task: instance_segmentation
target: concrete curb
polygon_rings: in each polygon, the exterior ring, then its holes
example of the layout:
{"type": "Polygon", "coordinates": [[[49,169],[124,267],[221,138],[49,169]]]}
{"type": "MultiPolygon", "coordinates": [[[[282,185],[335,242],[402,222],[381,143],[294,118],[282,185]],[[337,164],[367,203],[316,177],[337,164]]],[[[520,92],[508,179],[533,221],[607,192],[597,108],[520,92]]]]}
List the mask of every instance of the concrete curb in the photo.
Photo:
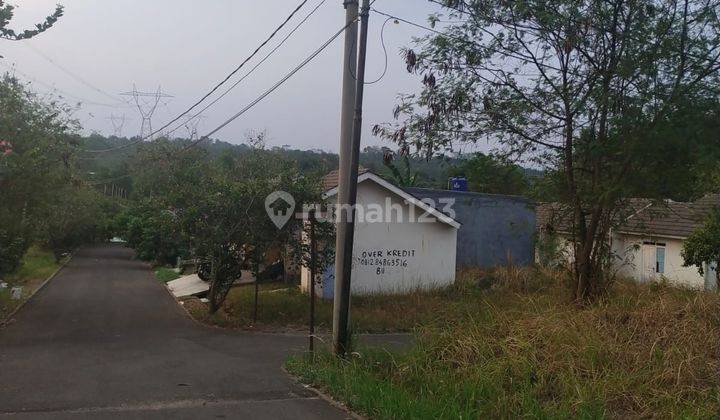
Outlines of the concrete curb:
{"type": "Polygon", "coordinates": [[[321,399],[333,406],[344,411],[350,415],[350,417],[356,420],[367,420],[367,418],[353,411],[345,404],[335,399],[331,396],[312,386],[303,382],[300,378],[288,372],[286,368],[283,365],[281,368],[284,373],[299,385],[306,389],[307,389],[314,393],[321,399]]]}
{"type": "MultiPolygon", "coordinates": [[[[206,324],[200,321],[194,317],[192,315],[185,306],[172,292],[169,288],[165,282],[161,286],[167,293],[170,298],[174,301],[176,305],[184,315],[186,317],[194,324],[199,327],[207,329],[223,329],[220,327],[206,324]]],[[[155,274],[151,269],[151,275],[153,276],[153,280],[156,281],[155,274]]]]}
{"type": "Polygon", "coordinates": [[[72,251],[64,262],[46,279],[41,284],[30,296],[22,302],[2,320],[0,320],[0,328],[4,328],[11,323],[15,315],[43,289],[45,288],[48,283],[58,275],[61,270],[65,268],[68,263],[72,260],[74,256],[76,251],[72,251]]]}

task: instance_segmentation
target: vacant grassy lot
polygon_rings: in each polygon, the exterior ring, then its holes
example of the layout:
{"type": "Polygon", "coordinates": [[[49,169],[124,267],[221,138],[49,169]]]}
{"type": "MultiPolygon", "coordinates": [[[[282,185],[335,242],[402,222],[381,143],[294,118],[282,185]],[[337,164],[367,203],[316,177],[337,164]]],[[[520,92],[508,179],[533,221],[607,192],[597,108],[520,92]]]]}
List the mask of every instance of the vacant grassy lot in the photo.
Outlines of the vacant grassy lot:
{"type": "MultiPolygon", "coordinates": [[[[349,361],[339,361],[326,354],[319,354],[314,361],[300,355],[288,361],[287,368],[306,382],[322,388],[354,409],[373,418],[715,418],[720,414],[720,296],[659,286],[643,286],[627,283],[616,284],[612,295],[590,307],[579,308],[572,305],[557,282],[544,280],[505,284],[501,281],[470,275],[451,290],[400,298],[401,309],[387,306],[383,319],[390,318],[404,326],[415,325],[419,341],[411,351],[400,354],[361,348],[349,361]],[[481,283],[494,284],[490,289],[477,286],[481,283]]],[[[367,321],[364,306],[353,301],[353,318],[367,321]]]]}
{"type": "MultiPolygon", "coordinates": [[[[458,313],[464,311],[469,302],[454,299],[459,290],[451,289],[428,292],[419,292],[398,296],[384,295],[353,297],[352,304],[352,319],[353,329],[357,332],[411,332],[419,325],[425,325],[434,321],[440,316],[454,317],[458,313]]],[[[296,287],[280,283],[272,283],[260,285],[258,319],[256,327],[275,330],[306,330],[309,316],[309,298],[296,287]]],[[[186,306],[194,317],[206,323],[231,328],[247,328],[252,326],[254,291],[252,286],[235,287],[229,294],[223,308],[214,315],[207,315],[207,306],[196,300],[186,302],[186,306]]],[[[332,300],[316,299],[316,326],[321,331],[329,331],[332,324],[332,300]]]]}
{"type": "Polygon", "coordinates": [[[44,250],[38,247],[31,247],[23,259],[23,264],[17,272],[1,280],[9,284],[8,288],[0,290],[0,320],[4,320],[6,316],[36,291],[37,289],[59,266],[55,261],[54,257],[52,252],[44,250]],[[19,286],[23,287],[22,300],[11,300],[11,287],[19,286]]]}

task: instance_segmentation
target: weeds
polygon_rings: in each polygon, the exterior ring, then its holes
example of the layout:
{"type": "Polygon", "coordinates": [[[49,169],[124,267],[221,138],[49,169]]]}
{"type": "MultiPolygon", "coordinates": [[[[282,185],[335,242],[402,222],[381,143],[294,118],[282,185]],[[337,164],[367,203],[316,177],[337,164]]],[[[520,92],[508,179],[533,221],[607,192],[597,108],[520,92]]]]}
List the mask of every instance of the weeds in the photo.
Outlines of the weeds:
{"type": "Polygon", "coordinates": [[[539,271],[534,277],[523,271],[501,269],[491,273],[463,273],[453,290],[445,290],[449,299],[435,321],[420,322],[416,347],[408,353],[394,354],[367,349],[359,349],[360,356],[346,363],[322,354],[314,364],[301,357],[290,359],[287,367],[306,381],[323,388],[356,409],[374,418],[509,418],[522,417],[545,418],[639,418],[658,417],[681,418],[714,418],[720,413],[720,342],[720,295],[618,281],[613,291],[596,304],[581,308],[573,305],[561,285],[564,279],[539,271]]]}

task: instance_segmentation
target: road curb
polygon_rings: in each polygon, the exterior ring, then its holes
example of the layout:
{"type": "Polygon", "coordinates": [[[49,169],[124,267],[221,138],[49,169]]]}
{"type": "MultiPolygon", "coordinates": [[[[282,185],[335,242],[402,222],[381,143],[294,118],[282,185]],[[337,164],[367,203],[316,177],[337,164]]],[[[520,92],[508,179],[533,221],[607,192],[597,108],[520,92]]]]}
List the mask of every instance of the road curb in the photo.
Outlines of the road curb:
{"type": "Polygon", "coordinates": [[[75,254],[73,250],[64,262],[46,279],[41,284],[30,296],[22,302],[2,320],[0,320],[0,328],[3,328],[11,323],[15,315],[43,289],[45,288],[48,283],[58,275],[61,270],[65,268],[68,263],[72,260],[75,254]]]}
{"type": "Polygon", "coordinates": [[[333,406],[344,411],[350,415],[353,419],[358,420],[367,420],[367,418],[357,413],[352,410],[345,404],[335,399],[331,396],[325,393],[319,389],[312,386],[303,382],[301,378],[287,371],[284,365],[281,368],[284,373],[299,385],[308,390],[314,393],[321,399],[333,406]]]}

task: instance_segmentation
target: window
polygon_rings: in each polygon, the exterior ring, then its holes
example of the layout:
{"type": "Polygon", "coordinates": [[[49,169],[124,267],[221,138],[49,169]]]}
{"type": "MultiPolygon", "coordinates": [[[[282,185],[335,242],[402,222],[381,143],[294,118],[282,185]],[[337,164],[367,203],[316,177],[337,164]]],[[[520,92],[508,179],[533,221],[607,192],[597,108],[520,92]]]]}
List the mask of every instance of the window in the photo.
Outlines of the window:
{"type": "Polygon", "coordinates": [[[661,274],[664,273],[665,259],[665,248],[663,247],[658,246],[656,249],[656,272],[661,274]]]}

